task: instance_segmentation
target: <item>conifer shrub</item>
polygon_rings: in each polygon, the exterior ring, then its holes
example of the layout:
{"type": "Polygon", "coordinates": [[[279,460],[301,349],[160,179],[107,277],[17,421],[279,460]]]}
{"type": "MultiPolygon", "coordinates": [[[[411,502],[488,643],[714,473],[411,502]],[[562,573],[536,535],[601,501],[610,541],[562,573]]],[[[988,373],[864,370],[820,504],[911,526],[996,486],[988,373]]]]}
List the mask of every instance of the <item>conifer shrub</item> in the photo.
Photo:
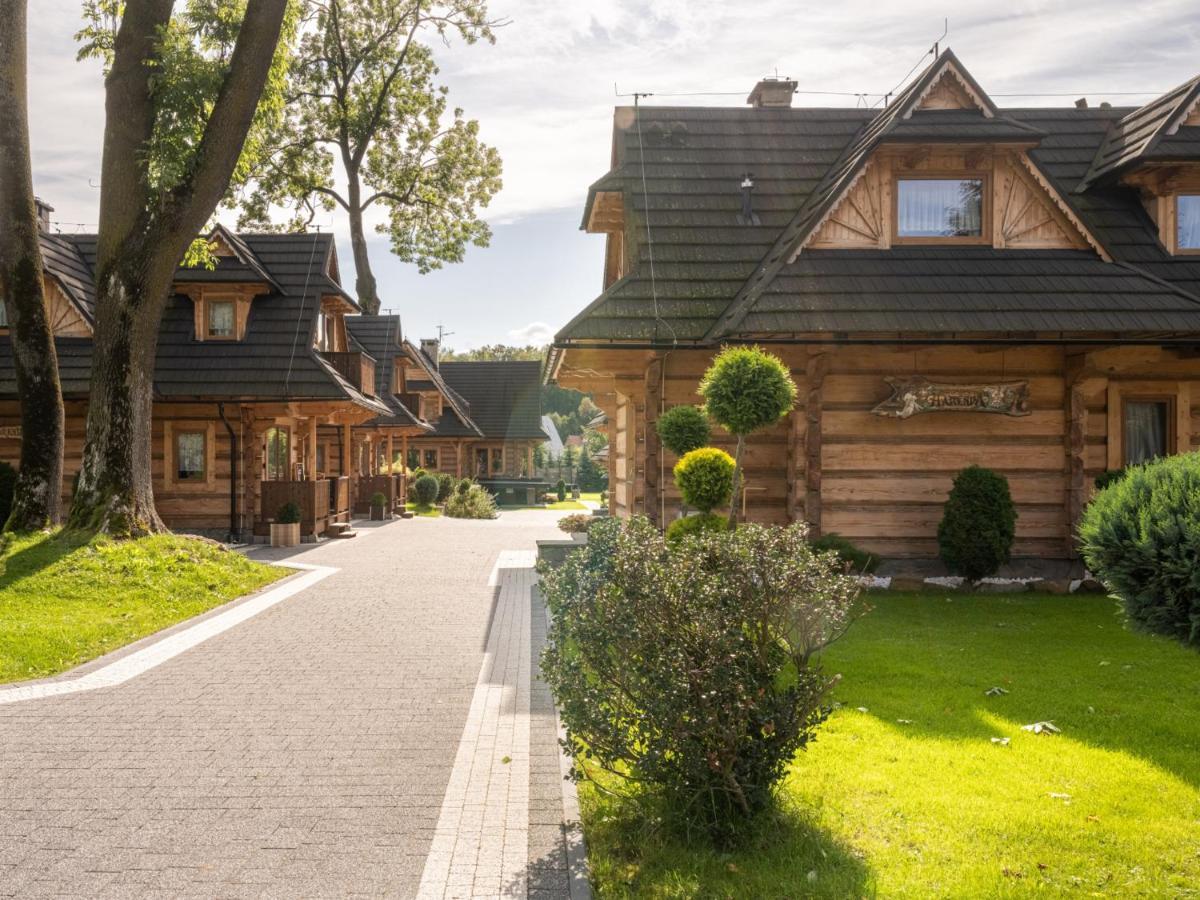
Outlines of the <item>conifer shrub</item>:
{"type": "Polygon", "coordinates": [[[992,575],[1010,559],[1017,516],[1006,478],[992,470],[972,464],[956,476],[938,528],[938,542],[941,559],[951,572],[973,581],[992,575]]]}
{"type": "Polygon", "coordinates": [[[436,502],[438,497],[440,488],[438,479],[431,475],[425,474],[415,480],[413,487],[415,496],[415,502],[421,506],[430,506],[436,502]]]}
{"type": "Polygon", "coordinates": [[[463,479],[454,488],[444,506],[444,515],[451,518],[472,519],[495,519],[498,514],[494,496],[481,485],[469,479],[463,479]]]}
{"type": "Polygon", "coordinates": [[[674,544],[691,535],[729,530],[729,523],[725,516],[709,512],[690,515],[677,519],[669,524],[665,533],[666,539],[670,544],[674,544]]]}
{"type": "Polygon", "coordinates": [[[674,406],[662,414],[657,421],[656,430],[663,445],[677,456],[681,457],[691,451],[708,445],[711,438],[711,426],[707,417],[699,407],[688,405],[674,406]]]}
{"type": "Polygon", "coordinates": [[[1123,467],[1117,469],[1104,471],[1097,475],[1094,480],[1094,486],[1098,491],[1106,488],[1123,478],[1126,473],[1127,469],[1123,467]]]}
{"type": "Polygon", "coordinates": [[[566,485],[564,480],[560,478],[557,482],[555,490],[558,503],[566,500],[566,485]]]}
{"type": "Polygon", "coordinates": [[[445,473],[440,473],[433,476],[437,479],[438,485],[437,502],[444,502],[450,495],[456,484],[456,479],[452,475],[445,473]]]}
{"type": "Polygon", "coordinates": [[[1086,508],[1079,528],[1080,548],[1088,569],[1121,600],[1127,615],[1135,626],[1200,647],[1200,452],[1162,458],[1127,470],[1125,476],[1097,494],[1086,508]]]}
{"type": "Polygon", "coordinates": [[[705,447],[688,452],[676,464],[673,471],[675,481],[685,503],[703,513],[709,513],[715,508],[729,502],[733,490],[734,460],[729,454],[716,448],[705,447]]]}
{"type": "Polygon", "coordinates": [[[858,583],[810,550],[806,526],[774,527],[747,525],[733,531],[702,533],[671,546],[645,517],[631,519],[603,518],[590,525],[589,540],[556,569],[541,565],[541,584],[551,612],[549,640],[541,668],[560,709],[577,781],[592,767],[616,775],[618,789],[669,813],[681,826],[703,829],[719,843],[733,843],[771,802],[774,789],[827,716],[826,695],[837,679],[822,673],[815,656],[849,627],[858,583]]]}
{"type": "Polygon", "coordinates": [[[856,574],[865,574],[874,572],[881,560],[875,555],[859,548],[848,539],[836,533],[830,532],[812,540],[811,545],[814,551],[820,553],[833,552],[849,571],[856,574]]]}
{"type": "Polygon", "coordinates": [[[293,524],[301,522],[302,515],[300,507],[293,501],[288,501],[279,508],[276,515],[276,524],[293,524]]]}

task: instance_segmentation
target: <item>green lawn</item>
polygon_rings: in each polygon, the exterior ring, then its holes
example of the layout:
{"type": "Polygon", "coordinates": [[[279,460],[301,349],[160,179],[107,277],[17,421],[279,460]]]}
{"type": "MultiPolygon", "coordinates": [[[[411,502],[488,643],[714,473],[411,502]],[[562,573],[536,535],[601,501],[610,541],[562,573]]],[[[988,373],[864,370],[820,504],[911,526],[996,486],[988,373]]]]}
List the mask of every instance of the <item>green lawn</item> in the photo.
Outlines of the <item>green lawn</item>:
{"type": "Polygon", "coordinates": [[[580,499],[596,502],[601,502],[601,496],[600,492],[581,492],[581,496],[580,499]]]}
{"type": "Polygon", "coordinates": [[[442,515],[440,507],[431,505],[427,506],[423,506],[415,503],[406,503],[406,509],[419,517],[438,517],[442,515]]]}
{"type": "Polygon", "coordinates": [[[584,504],[572,499],[568,499],[563,501],[559,501],[550,504],[546,504],[543,508],[551,510],[571,510],[576,511],[589,509],[584,504]]]}
{"type": "Polygon", "coordinates": [[[258,563],[208,542],[167,535],[120,542],[99,538],[90,541],[77,534],[11,536],[0,541],[0,683],[54,675],[256,589],[286,575],[287,571],[258,563]]]}
{"type": "Polygon", "coordinates": [[[760,837],[735,853],[688,847],[637,820],[631,808],[587,785],[580,789],[591,862],[601,897],[795,897],[1200,896],[1200,655],[1171,642],[1126,631],[1110,599],[1093,596],[902,594],[871,593],[874,609],[826,653],[826,670],[844,675],[833,696],[841,705],[793,766],[779,810],[764,820],[760,837]],[[1020,726],[1047,719],[1062,729],[1059,735],[1028,734],[1020,726]],[[1004,696],[984,696],[994,685],[1010,691],[1004,696]]]}

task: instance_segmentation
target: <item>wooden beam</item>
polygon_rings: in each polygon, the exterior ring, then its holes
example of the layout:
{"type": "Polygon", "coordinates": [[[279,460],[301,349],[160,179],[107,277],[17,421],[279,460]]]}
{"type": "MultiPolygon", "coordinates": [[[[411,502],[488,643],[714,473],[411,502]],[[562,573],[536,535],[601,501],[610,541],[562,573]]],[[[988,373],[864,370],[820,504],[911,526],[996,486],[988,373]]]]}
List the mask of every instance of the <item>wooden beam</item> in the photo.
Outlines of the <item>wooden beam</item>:
{"type": "Polygon", "coordinates": [[[661,507],[661,469],[662,451],[656,425],[661,408],[664,360],[660,354],[656,354],[645,370],[644,383],[645,417],[645,512],[650,521],[661,526],[664,511],[661,507]]]}
{"type": "Polygon", "coordinates": [[[788,523],[799,521],[801,517],[798,501],[800,488],[799,476],[802,466],[802,456],[805,452],[806,419],[802,413],[794,409],[789,413],[787,456],[787,494],[785,500],[788,523]]]}
{"type": "Polygon", "coordinates": [[[342,424],[342,476],[353,476],[353,469],[351,461],[352,449],[352,430],[350,424],[342,424]]]}
{"type": "Polygon", "coordinates": [[[317,441],[317,422],[316,417],[309,417],[304,459],[306,480],[313,481],[317,478],[316,465],[317,455],[316,451],[317,441]]]}
{"type": "Polygon", "coordinates": [[[387,465],[389,475],[392,471],[394,466],[394,437],[392,432],[390,429],[387,433],[387,465]]]}
{"type": "Polygon", "coordinates": [[[248,537],[253,535],[255,523],[259,512],[262,476],[262,457],[258,433],[255,429],[255,421],[253,409],[249,407],[242,407],[243,474],[244,532],[248,537]]]}
{"type": "Polygon", "coordinates": [[[805,518],[811,528],[811,537],[816,538],[821,536],[821,461],[823,382],[828,370],[829,356],[823,352],[809,352],[806,375],[807,381],[805,455],[805,518]]]}

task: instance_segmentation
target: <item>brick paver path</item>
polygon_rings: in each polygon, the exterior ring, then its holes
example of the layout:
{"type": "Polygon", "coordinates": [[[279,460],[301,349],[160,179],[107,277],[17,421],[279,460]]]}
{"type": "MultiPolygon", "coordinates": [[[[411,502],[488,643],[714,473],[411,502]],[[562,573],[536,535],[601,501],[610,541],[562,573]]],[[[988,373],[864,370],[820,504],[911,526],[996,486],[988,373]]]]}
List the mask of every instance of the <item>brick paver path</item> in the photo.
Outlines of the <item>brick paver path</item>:
{"type": "MultiPolygon", "coordinates": [[[[291,559],[341,570],[318,584],[122,685],[77,694],[0,705],[0,896],[270,897],[367,896],[410,897],[417,894],[477,685],[497,589],[487,583],[502,550],[532,549],[535,537],[556,537],[554,513],[512,511],[493,523],[429,519],[390,523],[355,540],[321,545],[291,559]]],[[[517,652],[516,665],[530,665],[528,640],[517,652]]]]}

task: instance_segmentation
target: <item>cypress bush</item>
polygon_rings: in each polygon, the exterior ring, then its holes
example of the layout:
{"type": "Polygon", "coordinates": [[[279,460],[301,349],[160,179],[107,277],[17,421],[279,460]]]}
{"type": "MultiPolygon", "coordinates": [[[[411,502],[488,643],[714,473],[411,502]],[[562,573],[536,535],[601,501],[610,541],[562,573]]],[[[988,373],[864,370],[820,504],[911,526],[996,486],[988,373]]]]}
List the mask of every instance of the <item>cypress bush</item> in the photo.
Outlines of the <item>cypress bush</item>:
{"type": "Polygon", "coordinates": [[[727,845],[746,833],[755,816],[769,806],[774,789],[828,714],[827,693],[837,679],[821,672],[815,656],[849,627],[858,590],[856,579],[837,573],[829,558],[816,557],[807,543],[807,528],[746,525],[736,530],[703,534],[670,546],[652,523],[638,516],[630,521],[604,517],[591,524],[588,543],[569,555],[561,568],[538,567],[552,620],[541,669],[558,703],[577,780],[593,765],[618,777],[616,788],[671,815],[671,824],[704,829],[714,840],[727,845]]]}
{"type": "Polygon", "coordinates": [[[725,452],[716,448],[707,447],[689,451],[673,468],[675,482],[686,504],[704,513],[709,513],[715,508],[729,502],[733,489],[734,460],[725,452]]]}
{"type": "Polygon", "coordinates": [[[1131,622],[1140,628],[1200,646],[1200,454],[1192,453],[1169,457],[1126,469],[1124,476],[1097,494],[1085,509],[1079,529],[1080,549],[1090,571],[1119,597],[1131,622]]]}
{"type": "Polygon", "coordinates": [[[437,479],[438,485],[437,502],[444,502],[450,495],[455,486],[456,480],[452,475],[445,473],[440,473],[433,476],[437,479]]]}
{"type": "Polygon", "coordinates": [[[973,581],[992,575],[1010,559],[1017,516],[1006,479],[996,472],[973,464],[960,472],[955,479],[937,532],[940,557],[951,572],[973,581]]]}
{"type": "Polygon", "coordinates": [[[681,457],[691,451],[706,446],[711,440],[711,426],[707,417],[701,409],[695,406],[681,405],[672,408],[663,413],[657,421],[656,429],[663,445],[677,456],[681,457]]]}
{"type": "Polygon", "coordinates": [[[424,474],[415,480],[413,487],[415,496],[415,502],[422,506],[430,506],[438,500],[440,486],[437,478],[428,474],[424,474]]]}

